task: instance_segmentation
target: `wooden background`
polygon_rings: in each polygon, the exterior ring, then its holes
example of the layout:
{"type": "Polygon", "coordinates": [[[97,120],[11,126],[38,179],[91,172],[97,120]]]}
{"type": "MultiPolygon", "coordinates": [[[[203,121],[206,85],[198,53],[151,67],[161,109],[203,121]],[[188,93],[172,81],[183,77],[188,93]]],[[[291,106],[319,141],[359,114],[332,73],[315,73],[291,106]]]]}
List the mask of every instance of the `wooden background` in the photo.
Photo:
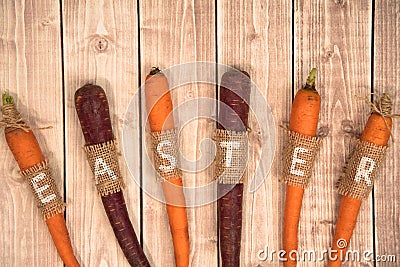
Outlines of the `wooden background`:
{"type": "MultiPolygon", "coordinates": [[[[124,114],[130,100],[152,66],[156,65],[164,69],[176,64],[195,61],[208,61],[231,65],[246,70],[270,104],[276,123],[284,125],[288,122],[291,100],[313,66],[319,68],[317,85],[322,97],[322,108],[318,133],[325,138],[314,172],[313,183],[305,194],[300,231],[300,249],[322,251],[330,247],[340,199],[334,187],[351,145],[352,137],[359,135],[367,118],[368,107],[354,95],[368,96],[372,92],[388,92],[394,100],[394,111],[399,113],[400,95],[400,4],[397,0],[378,1],[354,0],[208,1],[169,0],[105,1],[0,0],[0,90],[9,90],[17,99],[19,109],[34,127],[54,126],[50,129],[35,132],[54,170],[58,185],[68,205],[65,215],[75,250],[83,266],[128,266],[111,230],[82,151],[83,139],[73,104],[73,95],[76,89],[89,81],[101,85],[108,93],[115,133],[121,139],[124,114]]],[[[1,186],[0,191],[0,266],[62,266],[47,230],[28,187],[19,175],[17,166],[3,139],[0,143],[1,186]]],[[[397,121],[393,131],[396,141],[392,143],[372,196],[364,202],[351,245],[351,249],[369,250],[377,254],[395,255],[400,262],[400,199],[397,186],[400,182],[399,127],[397,121]]],[[[245,194],[241,266],[279,266],[278,260],[259,261],[257,251],[266,248],[281,250],[281,237],[284,188],[278,181],[282,165],[279,155],[284,144],[282,130],[277,126],[277,152],[271,171],[258,191],[245,194]]],[[[164,205],[143,193],[131,178],[125,163],[120,160],[127,185],[125,192],[131,218],[152,266],[174,266],[173,253],[164,205]]],[[[215,202],[201,207],[188,209],[191,241],[191,266],[219,266],[215,202]]],[[[212,134],[215,124],[206,120],[197,120],[184,128],[181,141],[184,156],[193,160],[200,157],[200,142],[212,134]]],[[[195,83],[175,91],[174,102],[179,103],[198,97],[215,97],[215,88],[195,83]]],[[[192,187],[212,180],[212,169],[196,174],[185,173],[184,182],[192,187]]],[[[398,263],[361,262],[350,262],[345,266],[398,266],[398,263]]],[[[149,176],[149,166],[141,165],[143,157],[137,155],[137,163],[144,178],[149,176]]],[[[326,262],[304,262],[299,266],[324,266],[326,262]]],[[[132,123],[139,129],[140,118],[133,118],[132,123]]],[[[259,148],[255,147],[250,159],[255,159],[259,148]]],[[[144,147],[143,137],[136,145],[144,147]]],[[[193,112],[200,108],[216,109],[211,107],[194,107],[193,112]]],[[[250,164],[250,173],[256,164],[250,164]]]]}

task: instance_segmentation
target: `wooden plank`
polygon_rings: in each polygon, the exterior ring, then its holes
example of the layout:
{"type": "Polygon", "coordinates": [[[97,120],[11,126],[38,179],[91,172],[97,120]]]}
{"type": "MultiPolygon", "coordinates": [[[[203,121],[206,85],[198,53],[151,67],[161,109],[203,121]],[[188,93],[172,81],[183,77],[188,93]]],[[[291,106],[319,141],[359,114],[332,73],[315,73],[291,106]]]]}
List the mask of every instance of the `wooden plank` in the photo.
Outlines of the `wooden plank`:
{"type": "MultiPolygon", "coordinates": [[[[152,66],[158,65],[162,70],[177,64],[196,61],[215,61],[214,20],[214,1],[174,1],[160,0],[156,1],[140,1],[141,55],[142,82],[152,66]]],[[[149,257],[152,266],[174,266],[173,246],[164,204],[150,195],[144,194],[143,201],[143,235],[145,251],[149,257]]],[[[215,121],[204,119],[196,119],[185,125],[184,116],[185,110],[177,110],[174,114],[177,127],[183,127],[180,133],[180,147],[182,156],[194,162],[195,168],[194,172],[184,171],[183,176],[184,185],[191,188],[208,183],[212,180],[213,172],[210,167],[200,172],[196,169],[201,164],[200,157],[205,161],[210,161],[212,155],[200,150],[200,144],[203,139],[211,138],[215,127],[215,121]]],[[[191,248],[190,257],[190,266],[217,266],[216,208],[215,202],[207,205],[187,209],[189,224],[189,231],[191,248]]],[[[199,97],[215,99],[215,86],[195,83],[179,87],[171,93],[175,108],[187,101],[194,100],[199,97]]],[[[156,174],[148,158],[146,146],[150,142],[148,135],[144,131],[143,146],[143,182],[145,186],[150,184],[156,174]]],[[[200,105],[195,103],[189,111],[195,118],[202,110],[211,110],[215,114],[215,105],[200,105]]],[[[200,200],[204,196],[194,193],[185,197],[200,200]]],[[[172,82],[180,83],[186,77],[177,75],[172,82]]],[[[213,143],[205,143],[204,149],[208,151],[213,143]]],[[[147,121],[144,109],[143,114],[143,122],[147,121]]],[[[145,108],[145,102],[143,101],[143,108],[145,108]]],[[[147,126],[146,131],[150,131],[147,126]]]]}
{"type": "MultiPolygon", "coordinates": [[[[291,1],[220,1],[218,7],[218,63],[227,64],[249,72],[252,79],[259,91],[269,104],[277,125],[289,119],[289,111],[292,94],[291,82],[292,78],[291,71],[291,1]]],[[[245,188],[243,207],[243,221],[241,257],[241,266],[278,266],[279,262],[276,256],[263,259],[270,250],[278,251],[282,248],[280,243],[282,219],[283,187],[278,181],[281,172],[282,164],[280,157],[284,142],[282,129],[278,127],[274,129],[276,136],[276,159],[270,172],[265,178],[264,182],[254,193],[250,192],[249,181],[255,173],[258,164],[265,169],[269,168],[260,160],[262,147],[272,140],[263,140],[260,135],[260,125],[266,122],[263,116],[257,118],[252,116],[250,120],[250,143],[251,141],[248,164],[247,181],[245,188]],[[259,254],[263,249],[265,253],[259,254]]],[[[260,99],[252,98],[250,103],[253,109],[261,108],[267,112],[267,108],[260,99]]],[[[270,155],[275,151],[269,151],[270,155]]]]}
{"type": "MultiPolygon", "coordinates": [[[[6,90],[16,99],[18,109],[29,122],[32,128],[47,126],[52,126],[52,129],[36,130],[35,134],[53,170],[58,188],[63,192],[63,134],[62,89],[60,22],[60,7],[58,2],[42,0],[40,1],[0,1],[0,8],[0,81],[1,91],[6,90]]],[[[0,190],[0,197],[3,203],[0,208],[0,266],[25,266],[28,262],[30,266],[63,266],[61,262],[41,214],[36,206],[34,198],[27,183],[21,178],[17,164],[7,146],[2,133],[0,164],[3,175],[0,190]]]]}
{"type": "MultiPolygon", "coordinates": [[[[117,242],[105,213],[100,197],[97,195],[93,179],[82,148],[84,141],[80,126],[74,108],[74,92],[80,87],[89,82],[100,85],[106,92],[110,107],[111,120],[114,127],[114,133],[122,150],[122,124],[130,99],[136,93],[138,82],[137,63],[137,49],[138,39],[137,20],[136,13],[137,7],[135,1],[77,1],[71,2],[67,1],[62,7],[64,43],[66,131],[66,176],[67,200],[70,204],[70,211],[67,215],[68,224],[74,230],[71,235],[72,240],[77,248],[81,262],[88,266],[129,266],[117,242]]],[[[131,220],[138,237],[140,233],[140,209],[139,190],[129,173],[122,156],[120,162],[122,174],[126,183],[124,194],[131,220]]],[[[138,126],[138,118],[131,118],[130,124],[138,126]]],[[[139,140],[135,139],[135,146],[139,146],[139,140]]]]}
{"type": "MultiPolygon", "coordinates": [[[[400,182],[400,164],[398,154],[399,148],[399,120],[394,120],[392,133],[395,138],[395,142],[389,144],[389,149],[381,171],[379,172],[374,191],[375,223],[375,251],[376,255],[382,255],[382,260],[376,266],[393,266],[397,265],[393,261],[388,259],[390,255],[395,255],[397,262],[400,260],[400,226],[399,222],[400,200],[398,193],[397,186],[400,182]]],[[[398,35],[400,37],[400,4],[396,1],[376,1],[375,7],[374,42],[374,84],[373,88],[375,93],[381,93],[385,92],[389,94],[393,101],[393,113],[400,113],[399,107],[400,93],[399,95],[400,81],[400,52],[398,35]]]]}
{"type": "MultiPolygon", "coordinates": [[[[334,188],[344,165],[345,158],[349,155],[351,139],[349,135],[357,135],[362,130],[366,120],[368,109],[362,101],[357,100],[356,95],[367,96],[370,92],[371,70],[371,45],[372,7],[370,1],[323,1],[312,0],[308,1],[295,1],[295,83],[296,88],[303,84],[311,68],[315,66],[318,70],[317,86],[322,98],[319,128],[319,132],[322,136],[326,136],[316,164],[311,186],[305,194],[302,216],[300,221],[299,250],[315,250],[320,252],[331,247],[338,212],[340,197],[334,188]]],[[[364,251],[373,249],[372,216],[372,197],[363,203],[356,228],[349,249],[364,251]]],[[[304,262],[298,266],[324,266],[326,262],[304,262]]],[[[360,264],[371,264],[365,262],[351,261],[346,266],[360,266],[360,264]]]]}

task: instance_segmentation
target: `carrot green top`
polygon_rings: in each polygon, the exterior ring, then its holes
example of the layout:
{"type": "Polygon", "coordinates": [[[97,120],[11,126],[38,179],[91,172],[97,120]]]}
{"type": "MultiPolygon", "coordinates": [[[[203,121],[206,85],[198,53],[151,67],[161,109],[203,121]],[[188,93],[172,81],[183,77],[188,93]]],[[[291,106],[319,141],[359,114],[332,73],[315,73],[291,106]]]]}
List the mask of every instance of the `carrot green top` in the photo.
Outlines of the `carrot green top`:
{"type": "Polygon", "coordinates": [[[313,68],[310,72],[310,73],[306,82],[306,85],[302,88],[308,90],[316,91],[315,87],[316,73],[317,69],[315,68],[313,68]]]}
{"type": "Polygon", "coordinates": [[[14,102],[13,97],[11,96],[6,92],[5,91],[2,95],[2,101],[3,105],[9,104],[13,104],[14,102]]]}
{"type": "Polygon", "coordinates": [[[307,80],[307,84],[311,86],[314,86],[315,85],[316,71],[317,71],[316,68],[313,68],[310,72],[309,76],[307,80]]]}

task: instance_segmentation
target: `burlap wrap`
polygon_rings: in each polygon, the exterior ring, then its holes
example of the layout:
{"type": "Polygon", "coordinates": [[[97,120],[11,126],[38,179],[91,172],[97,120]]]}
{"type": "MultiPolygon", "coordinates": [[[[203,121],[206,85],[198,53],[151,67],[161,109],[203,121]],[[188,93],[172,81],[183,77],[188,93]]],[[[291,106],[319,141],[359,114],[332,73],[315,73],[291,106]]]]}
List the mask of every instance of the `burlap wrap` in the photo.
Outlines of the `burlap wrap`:
{"type": "Polygon", "coordinates": [[[55,215],[64,211],[65,205],[61,196],[56,186],[55,181],[53,177],[50,169],[46,160],[28,169],[21,172],[21,174],[24,178],[28,182],[35,197],[38,208],[40,209],[45,220],[55,215]]]}
{"type": "Polygon", "coordinates": [[[105,142],[100,144],[83,146],[86,153],[87,159],[94,176],[98,193],[102,196],[121,191],[124,186],[123,180],[120,171],[117,152],[116,144],[115,139],[111,141],[105,142]]]}
{"type": "Polygon", "coordinates": [[[295,132],[291,131],[286,131],[288,137],[288,141],[284,150],[283,155],[284,166],[283,167],[283,177],[280,181],[285,183],[291,185],[297,186],[302,188],[306,188],[309,186],[312,170],[314,163],[316,157],[319,151],[320,146],[322,139],[315,137],[305,136],[295,132]]]}
{"type": "Polygon", "coordinates": [[[154,166],[161,178],[159,181],[171,179],[176,179],[182,177],[182,173],[179,167],[179,162],[177,129],[175,127],[174,129],[154,132],[151,132],[152,142],[152,147],[153,154],[154,166]]]}
{"type": "Polygon", "coordinates": [[[337,184],[338,191],[340,194],[363,200],[368,198],[369,194],[372,190],[376,174],[378,169],[382,163],[388,146],[378,146],[371,143],[358,140],[352,153],[345,167],[344,173],[339,180],[337,184]]]}
{"type": "Polygon", "coordinates": [[[247,165],[248,153],[248,132],[246,131],[239,132],[219,129],[215,130],[214,139],[216,143],[216,147],[215,172],[215,179],[218,179],[218,182],[224,184],[234,184],[243,183],[243,175],[245,171],[247,165]]]}

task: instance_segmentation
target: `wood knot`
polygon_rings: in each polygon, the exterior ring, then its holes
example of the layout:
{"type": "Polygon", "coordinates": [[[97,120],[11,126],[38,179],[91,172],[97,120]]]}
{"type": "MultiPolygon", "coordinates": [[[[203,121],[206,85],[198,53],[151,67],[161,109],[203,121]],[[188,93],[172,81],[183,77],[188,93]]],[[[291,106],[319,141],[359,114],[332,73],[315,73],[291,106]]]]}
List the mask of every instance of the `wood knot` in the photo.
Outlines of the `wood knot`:
{"type": "Polygon", "coordinates": [[[330,50],[329,49],[326,53],[326,57],[328,58],[332,58],[334,54],[334,52],[330,50]]]}
{"type": "Polygon", "coordinates": [[[317,136],[321,138],[325,138],[327,135],[328,137],[328,135],[330,131],[328,126],[322,126],[318,128],[317,132],[317,136]]]}
{"type": "Polygon", "coordinates": [[[334,3],[340,7],[341,8],[343,8],[345,4],[345,0],[334,0],[334,3]]]}
{"type": "Polygon", "coordinates": [[[341,124],[341,130],[345,133],[352,135],[354,135],[354,122],[350,120],[343,120],[341,124]]]}
{"type": "Polygon", "coordinates": [[[53,22],[49,19],[51,18],[45,18],[40,22],[42,26],[47,26],[51,24],[53,22]]]}
{"type": "Polygon", "coordinates": [[[334,59],[335,53],[335,45],[333,44],[329,44],[328,46],[324,48],[324,53],[322,57],[324,62],[329,62],[333,57],[334,59]]]}
{"type": "Polygon", "coordinates": [[[256,33],[249,33],[248,36],[249,41],[253,41],[257,39],[258,37],[259,39],[259,35],[256,33]]]}
{"type": "Polygon", "coordinates": [[[92,46],[95,52],[98,53],[103,53],[107,52],[109,45],[109,40],[104,36],[97,36],[93,38],[92,42],[92,46]]]}

